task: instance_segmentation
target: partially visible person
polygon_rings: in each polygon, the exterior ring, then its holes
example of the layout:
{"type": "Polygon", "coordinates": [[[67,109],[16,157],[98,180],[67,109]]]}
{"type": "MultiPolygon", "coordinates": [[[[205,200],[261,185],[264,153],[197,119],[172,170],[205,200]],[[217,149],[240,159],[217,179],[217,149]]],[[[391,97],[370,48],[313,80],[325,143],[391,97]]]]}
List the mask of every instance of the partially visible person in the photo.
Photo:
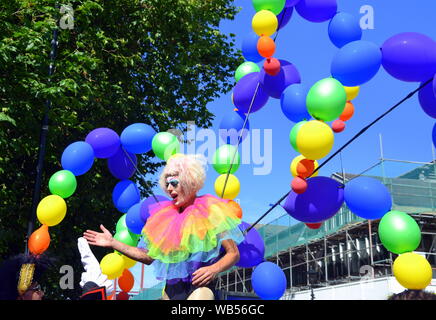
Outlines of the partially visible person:
{"type": "Polygon", "coordinates": [[[80,284],[82,291],[81,300],[107,300],[107,297],[111,295],[114,289],[114,281],[109,280],[106,275],[102,274],[99,262],[94,255],[91,250],[88,243],[85,238],[81,237],[78,240],[77,244],[81,257],[82,264],[85,270],[82,274],[80,284]]]}
{"type": "Polygon", "coordinates": [[[397,294],[394,294],[387,299],[389,300],[436,300],[436,294],[427,291],[421,290],[406,290],[402,292],[397,294]]]}
{"type": "Polygon", "coordinates": [[[52,260],[45,255],[36,256],[25,254],[21,254],[3,262],[0,268],[0,300],[42,300],[44,296],[44,293],[39,282],[46,271],[46,270],[52,266],[52,260]]]}

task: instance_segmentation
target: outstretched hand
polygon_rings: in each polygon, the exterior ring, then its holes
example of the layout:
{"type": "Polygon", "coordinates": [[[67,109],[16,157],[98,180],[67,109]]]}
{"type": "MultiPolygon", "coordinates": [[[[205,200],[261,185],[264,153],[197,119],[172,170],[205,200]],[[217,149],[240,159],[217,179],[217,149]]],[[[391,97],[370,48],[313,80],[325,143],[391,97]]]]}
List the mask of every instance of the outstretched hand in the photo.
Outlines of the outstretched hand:
{"type": "Polygon", "coordinates": [[[100,229],[104,232],[100,233],[90,230],[86,230],[83,235],[90,245],[98,246],[103,247],[107,247],[112,248],[113,238],[110,232],[102,225],[100,225],[100,229]]]}

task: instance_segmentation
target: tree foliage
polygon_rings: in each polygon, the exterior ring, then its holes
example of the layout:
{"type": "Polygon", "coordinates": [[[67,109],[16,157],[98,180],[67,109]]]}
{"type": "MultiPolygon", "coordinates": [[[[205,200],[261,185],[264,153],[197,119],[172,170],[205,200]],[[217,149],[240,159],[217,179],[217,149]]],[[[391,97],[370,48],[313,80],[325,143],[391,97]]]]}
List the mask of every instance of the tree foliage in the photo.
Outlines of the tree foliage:
{"type": "MultiPolygon", "coordinates": [[[[49,57],[53,30],[63,15],[52,0],[0,0],[0,155],[0,255],[3,259],[23,251],[35,179],[41,122],[46,108],[46,101],[50,100],[52,104],[49,114],[50,121],[44,165],[41,197],[49,195],[48,181],[52,174],[61,169],[60,159],[63,149],[73,142],[85,139],[87,133],[98,127],[108,127],[120,133],[128,125],[137,122],[149,123],[158,132],[173,129],[186,130],[186,121],[195,121],[198,127],[210,127],[213,116],[206,108],[207,103],[229,90],[234,83],[228,79],[241,61],[240,53],[234,48],[234,36],[223,35],[218,29],[221,20],[234,18],[237,11],[230,0],[119,0],[113,1],[70,0],[74,16],[73,29],[60,29],[54,74],[48,78],[49,57]]],[[[113,230],[120,215],[112,204],[111,193],[117,180],[110,175],[105,160],[98,160],[87,174],[79,177],[77,192],[67,200],[67,217],[57,226],[50,228],[51,244],[48,252],[57,258],[58,267],[47,282],[49,298],[77,297],[80,291],[78,284],[82,270],[76,244],[85,229],[97,229],[100,223],[113,230]],[[75,289],[59,291],[59,266],[64,264],[73,265],[75,272],[75,289]]],[[[134,177],[140,183],[143,197],[148,196],[155,181],[150,181],[150,175],[156,172],[162,164],[150,152],[141,159],[139,168],[142,173],[134,177]]],[[[92,248],[99,258],[108,251],[92,248]]]]}

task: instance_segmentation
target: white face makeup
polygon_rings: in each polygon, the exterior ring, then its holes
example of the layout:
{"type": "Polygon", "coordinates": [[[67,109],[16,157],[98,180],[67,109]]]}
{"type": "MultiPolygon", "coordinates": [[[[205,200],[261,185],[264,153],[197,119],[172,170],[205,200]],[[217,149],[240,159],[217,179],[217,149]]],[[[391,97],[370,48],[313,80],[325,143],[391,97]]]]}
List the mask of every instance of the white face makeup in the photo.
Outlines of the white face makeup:
{"type": "Polygon", "coordinates": [[[175,176],[168,176],[166,179],[166,190],[173,200],[174,205],[177,207],[181,207],[184,203],[184,195],[181,189],[180,183],[179,179],[177,175],[173,175],[175,176]]]}

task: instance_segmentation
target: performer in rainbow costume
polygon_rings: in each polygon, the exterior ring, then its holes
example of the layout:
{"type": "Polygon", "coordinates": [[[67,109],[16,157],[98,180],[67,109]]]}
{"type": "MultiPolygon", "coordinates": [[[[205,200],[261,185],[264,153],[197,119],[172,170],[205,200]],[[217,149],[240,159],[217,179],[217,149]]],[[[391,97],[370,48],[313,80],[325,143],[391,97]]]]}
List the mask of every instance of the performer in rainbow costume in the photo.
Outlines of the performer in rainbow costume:
{"type": "Polygon", "coordinates": [[[155,203],[149,207],[150,215],[143,229],[143,240],[146,248],[139,248],[126,245],[114,239],[108,230],[101,226],[103,233],[88,230],[83,234],[90,244],[100,246],[112,248],[137,261],[147,264],[154,263],[156,278],[166,281],[165,298],[180,300],[185,299],[192,299],[213,300],[214,296],[211,288],[214,280],[218,274],[232,267],[239,259],[239,252],[237,246],[244,238],[238,226],[241,222],[242,213],[239,206],[230,200],[224,200],[208,194],[201,196],[197,196],[198,191],[203,187],[206,176],[205,171],[200,161],[193,155],[179,155],[169,159],[160,177],[160,186],[173,200],[155,203]]]}

